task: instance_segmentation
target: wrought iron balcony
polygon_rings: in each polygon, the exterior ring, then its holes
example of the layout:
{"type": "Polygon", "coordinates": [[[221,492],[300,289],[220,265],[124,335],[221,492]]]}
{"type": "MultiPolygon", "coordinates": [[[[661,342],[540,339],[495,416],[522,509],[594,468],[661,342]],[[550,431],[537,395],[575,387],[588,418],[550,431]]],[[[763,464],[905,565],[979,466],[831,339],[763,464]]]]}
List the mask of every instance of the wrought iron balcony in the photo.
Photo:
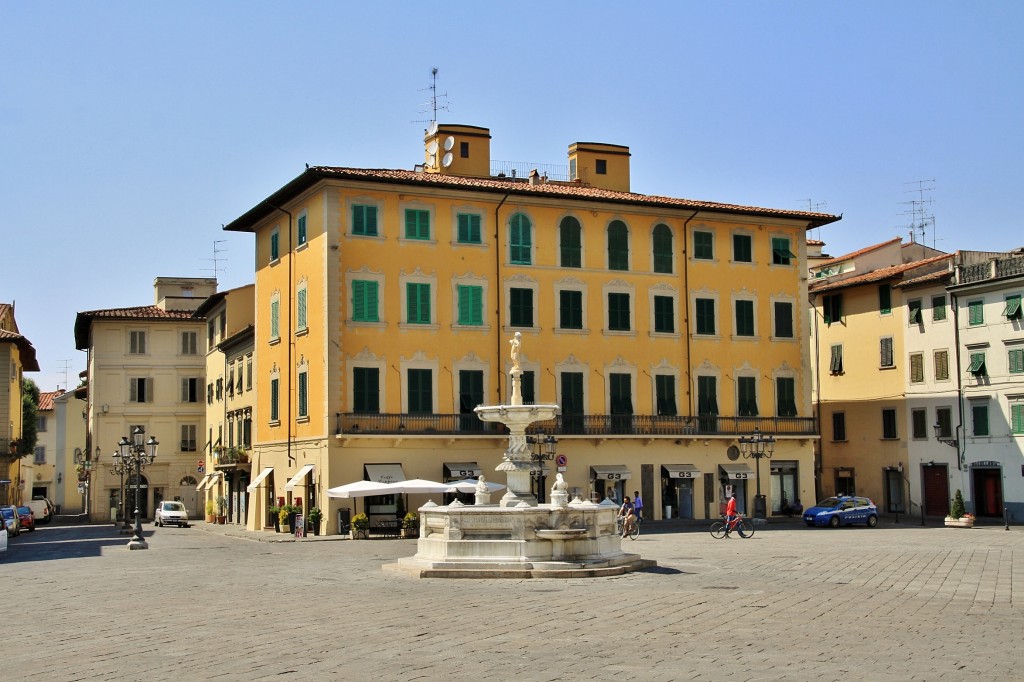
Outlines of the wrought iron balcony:
{"type": "MultiPolygon", "coordinates": [[[[680,437],[746,435],[757,429],[762,433],[776,435],[813,436],[819,434],[815,418],[794,417],[655,416],[647,415],[568,415],[562,414],[552,420],[534,423],[528,433],[562,436],[621,436],[680,437]]],[[[397,414],[337,413],[336,418],[336,435],[390,435],[501,436],[508,433],[502,424],[480,421],[475,414],[397,414]]]]}

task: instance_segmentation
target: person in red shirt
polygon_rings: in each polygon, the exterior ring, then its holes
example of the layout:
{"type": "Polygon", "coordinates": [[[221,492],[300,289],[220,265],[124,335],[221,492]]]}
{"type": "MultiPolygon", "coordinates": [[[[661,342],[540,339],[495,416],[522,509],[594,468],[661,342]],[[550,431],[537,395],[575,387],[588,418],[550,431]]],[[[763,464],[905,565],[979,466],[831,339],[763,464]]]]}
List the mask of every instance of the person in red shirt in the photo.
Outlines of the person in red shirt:
{"type": "Polygon", "coordinates": [[[726,518],[726,537],[729,537],[729,534],[734,526],[734,523],[737,517],[737,505],[734,493],[730,493],[725,512],[726,518]]]}

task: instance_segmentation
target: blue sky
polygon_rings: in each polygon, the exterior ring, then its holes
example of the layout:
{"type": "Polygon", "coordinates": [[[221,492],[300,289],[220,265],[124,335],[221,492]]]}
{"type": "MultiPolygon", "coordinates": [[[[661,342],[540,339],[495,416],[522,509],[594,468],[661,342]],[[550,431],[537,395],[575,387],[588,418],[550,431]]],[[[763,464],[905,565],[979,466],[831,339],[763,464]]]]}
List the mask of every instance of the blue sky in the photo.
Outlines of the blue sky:
{"type": "Polygon", "coordinates": [[[493,159],[565,165],[568,144],[581,140],[630,146],[634,192],[843,214],[844,220],[815,232],[833,256],[907,233],[909,204],[923,179],[936,227],[923,240],[942,249],[1007,250],[1024,244],[1013,203],[1020,192],[1024,113],[1024,2],[574,2],[544,3],[378,2],[0,2],[0,219],[8,250],[0,282],[0,302],[16,301],[18,326],[37,348],[42,371],[32,376],[45,391],[76,381],[86,355],[74,349],[73,323],[81,310],[151,304],[155,276],[211,276],[214,240],[223,240],[221,289],[252,282],[252,238],[219,229],[311,164],[406,169],[421,161],[431,67],[439,68],[438,91],[448,95],[439,121],[490,127],[493,159]]]}

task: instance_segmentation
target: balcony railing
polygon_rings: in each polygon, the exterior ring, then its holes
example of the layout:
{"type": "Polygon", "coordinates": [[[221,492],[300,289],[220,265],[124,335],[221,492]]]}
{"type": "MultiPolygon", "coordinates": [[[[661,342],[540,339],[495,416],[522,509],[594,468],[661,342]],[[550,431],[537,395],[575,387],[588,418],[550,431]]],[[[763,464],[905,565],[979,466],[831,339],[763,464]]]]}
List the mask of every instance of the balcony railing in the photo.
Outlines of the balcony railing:
{"type": "MultiPolygon", "coordinates": [[[[664,437],[746,435],[757,429],[766,434],[778,435],[813,436],[819,434],[815,418],[791,417],[653,416],[645,415],[562,415],[552,420],[534,423],[527,432],[553,435],[608,436],[657,436],[664,437]]],[[[481,421],[473,414],[392,414],[338,413],[336,424],[336,434],[361,435],[457,435],[472,436],[487,435],[498,436],[507,434],[507,430],[502,424],[481,421]]]]}
{"type": "Polygon", "coordinates": [[[994,259],[987,262],[961,266],[959,283],[965,284],[1024,274],[1024,256],[1015,256],[1010,258],[994,259]]]}

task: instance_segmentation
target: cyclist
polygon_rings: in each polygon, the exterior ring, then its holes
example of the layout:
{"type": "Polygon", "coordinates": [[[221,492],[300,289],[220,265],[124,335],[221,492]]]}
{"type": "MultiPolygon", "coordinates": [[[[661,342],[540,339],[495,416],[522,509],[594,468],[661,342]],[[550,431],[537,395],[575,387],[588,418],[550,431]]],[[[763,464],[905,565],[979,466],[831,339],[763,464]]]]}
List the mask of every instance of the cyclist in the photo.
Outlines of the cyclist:
{"type": "Polygon", "coordinates": [[[730,532],[734,528],[737,517],[737,505],[734,492],[729,493],[729,499],[727,504],[725,513],[726,519],[726,530],[725,537],[729,537],[730,532]]]}
{"type": "Polygon", "coordinates": [[[620,508],[618,516],[622,529],[621,538],[625,538],[632,531],[635,520],[634,509],[629,496],[624,496],[624,501],[620,508]]]}

